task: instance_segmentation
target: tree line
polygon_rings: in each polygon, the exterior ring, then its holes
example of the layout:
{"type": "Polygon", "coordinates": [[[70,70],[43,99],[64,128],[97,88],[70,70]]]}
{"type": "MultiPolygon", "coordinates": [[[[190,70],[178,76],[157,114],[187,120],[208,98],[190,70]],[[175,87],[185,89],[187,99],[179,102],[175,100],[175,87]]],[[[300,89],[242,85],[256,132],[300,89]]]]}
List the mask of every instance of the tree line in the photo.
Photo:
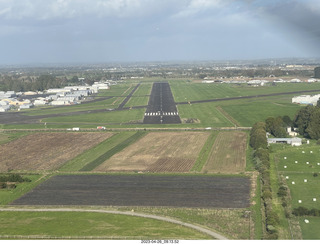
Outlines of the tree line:
{"type": "Polygon", "coordinates": [[[30,77],[22,80],[14,78],[15,77],[9,76],[5,76],[0,79],[0,90],[7,91],[23,92],[28,91],[43,91],[52,88],[60,88],[66,86],[70,84],[79,84],[78,78],[77,76],[71,77],[73,78],[68,79],[65,77],[59,78],[53,75],[49,74],[44,74],[36,78],[32,78],[30,77]]]}
{"type": "Polygon", "coordinates": [[[262,185],[261,192],[261,198],[263,202],[263,211],[265,219],[264,226],[265,226],[263,239],[278,239],[278,235],[277,226],[279,225],[280,221],[279,217],[273,208],[272,201],[272,191],[270,179],[270,160],[268,147],[266,133],[267,133],[266,124],[265,122],[258,122],[253,125],[250,134],[250,145],[254,150],[253,154],[255,167],[259,172],[262,185]]]}

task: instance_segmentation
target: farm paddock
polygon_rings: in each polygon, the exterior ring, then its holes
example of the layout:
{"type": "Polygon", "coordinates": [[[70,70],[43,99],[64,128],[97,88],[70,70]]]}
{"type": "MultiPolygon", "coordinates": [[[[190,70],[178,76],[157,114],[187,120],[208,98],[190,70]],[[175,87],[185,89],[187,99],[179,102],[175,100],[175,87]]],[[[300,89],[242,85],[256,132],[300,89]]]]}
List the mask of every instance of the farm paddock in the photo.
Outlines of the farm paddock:
{"type": "Polygon", "coordinates": [[[58,175],[51,178],[20,198],[12,202],[11,205],[65,205],[120,206],[151,206],[184,207],[217,208],[245,208],[250,206],[250,178],[244,177],[203,176],[186,175],[188,176],[177,175],[175,176],[157,175],[58,175]]]}
{"type": "Polygon", "coordinates": [[[245,172],[246,162],[247,133],[243,132],[236,131],[234,132],[220,132],[217,137],[212,148],[208,159],[206,164],[203,169],[203,172],[216,173],[233,173],[231,174],[245,172]]]}
{"type": "Polygon", "coordinates": [[[53,170],[57,169],[66,162],[74,157],[98,144],[112,136],[112,133],[80,132],[53,132],[49,133],[45,132],[46,133],[35,133],[24,136],[18,139],[2,145],[0,145],[0,172],[6,172],[11,170],[18,171],[30,171],[53,170]]]}
{"type": "Polygon", "coordinates": [[[206,132],[151,132],[142,138],[122,151],[118,153],[93,170],[97,172],[127,171],[160,172],[189,172],[194,164],[210,133],[206,132]]]}

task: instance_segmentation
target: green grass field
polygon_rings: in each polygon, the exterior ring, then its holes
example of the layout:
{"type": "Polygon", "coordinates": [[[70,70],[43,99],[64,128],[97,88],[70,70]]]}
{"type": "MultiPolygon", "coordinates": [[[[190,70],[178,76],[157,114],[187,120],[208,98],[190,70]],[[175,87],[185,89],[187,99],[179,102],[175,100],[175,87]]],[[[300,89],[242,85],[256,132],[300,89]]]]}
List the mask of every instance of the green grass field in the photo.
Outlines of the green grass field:
{"type": "Polygon", "coordinates": [[[90,127],[95,127],[98,125],[127,124],[125,123],[141,121],[142,122],[145,110],[143,109],[135,109],[133,110],[126,110],[109,112],[99,113],[91,113],[78,115],[58,117],[48,118],[42,120],[43,122],[61,124],[67,123],[68,124],[80,124],[84,123],[84,124],[88,123],[93,125],[90,127]]]}
{"type": "Polygon", "coordinates": [[[269,98],[255,99],[250,99],[228,102],[221,103],[221,107],[231,116],[242,126],[250,127],[255,123],[259,121],[264,121],[266,118],[287,115],[293,119],[293,118],[301,106],[293,104],[289,101],[285,102],[279,101],[277,103],[278,97],[267,97],[269,98]]]}
{"type": "MultiPolygon", "coordinates": [[[[310,209],[314,208],[316,209],[320,209],[320,149],[313,140],[308,144],[304,144],[299,147],[293,147],[286,145],[273,145],[272,147],[275,165],[279,174],[285,181],[290,190],[290,204],[292,208],[303,207],[310,209]],[[314,174],[318,174],[318,176],[314,174]]],[[[300,217],[299,221],[302,233],[303,239],[319,239],[320,237],[318,230],[316,226],[320,223],[320,217],[313,217],[307,216],[305,217],[300,217]],[[304,219],[309,219],[310,223],[308,224],[304,222],[304,219]]]]}
{"type": "Polygon", "coordinates": [[[141,83],[137,90],[135,92],[126,104],[125,107],[140,106],[144,106],[148,105],[149,97],[152,87],[152,83],[141,83]]]}
{"type": "Polygon", "coordinates": [[[319,225],[320,227],[320,218],[318,217],[313,217],[307,216],[309,217],[300,217],[299,220],[300,225],[302,232],[302,236],[304,240],[319,240],[320,238],[319,225]],[[306,218],[309,222],[310,223],[306,223],[305,220],[306,218]]]}
{"type": "Polygon", "coordinates": [[[269,94],[285,92],[307,91],[320,90],[320,83],[288,83],[278,84],[274,86],[270,85],[266,86],[253,87],[245,84],[240,85],[232,84],[204,84],[200,83],[176,82],[170,82],[170,86],[176,102],[184,102],[210,99],[232,97],[248,96],[265,94],[269,94]]]}
{"type": "Polygon", "coordinates": [[[277,156],[278,162],[278,170],[284,174],[289,173],[309,173],[320,172],[320,150],[319,146],[309,146],[305,144],[301,147],[286,147],[286,149],[281,152],[277,153],[276,158],[277,156]]]}
{"type": "Polygon", "coordinates": [[[216,108],[217,104],[213,103],[199,103],[197,104],[177,105],[179,113],[181,119],[195,118],[199,120],[200,122],[201,123],[184,124],[183,123],[181,127],[232,127],[234,126],[232,122],[230,121],[216,108]]]}
{"type": "Polygon", "coordinates": [[[130,217],[123,215],[111,214],[72,212],[0,212],[0,220],[1,224],[0,233],[0,238],[14,239],[15,236],[21,236],[21,239],[27,239],[28,236],[33,236],[37,239],[51,239],[55,237],[61,239],[95,238],[110,239],[126,239],[130,240],[143,239],[212,239],[211,237],[189,228],[166,222],[152,219],[132,216],[130,217]]]}

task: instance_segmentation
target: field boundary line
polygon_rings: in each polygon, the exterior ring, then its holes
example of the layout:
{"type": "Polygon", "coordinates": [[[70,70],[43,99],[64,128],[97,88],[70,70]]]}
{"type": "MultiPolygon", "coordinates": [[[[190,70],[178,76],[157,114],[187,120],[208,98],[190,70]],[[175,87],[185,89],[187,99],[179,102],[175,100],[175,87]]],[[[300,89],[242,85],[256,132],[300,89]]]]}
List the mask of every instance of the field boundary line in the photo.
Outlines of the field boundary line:
{"type": "Polygon", "coordinates": [[[48,208],[49,209],[41,208],[37,209],[17,208],[0,208],[1,213],[2,212],[8,211],[17,212],[93,212],[97,213],[118,214],[138,217],[149,218],[167,222],[188,227],[209,235],[219,240],[228,240],[228,238],[216,232],[200,226],[184,222],[174,219],[171,218],[154,215],[125,211],[126,212],[121,211],[103,210],[96,210],[92,209],[88,210],[84,209],[60,208],[52,208],[54,209],[48,208]]]}
{"type": "Polygon", "coordinates": [[[216,106],[216,109],[228,120],[233,124],[234,124],[234,127],[239,127],[240,125],[241,124],[237,121],[229,114],[220,106],[216,106]]]}
{"type": "Polygon", "coordinates": [[[130,145],[142,137],[146,134],[145,132],[137,131],[136,133],[131,136],[113,147],[106,152],[84,166],[80,169],[78,170],[81,171],[89,171],[93,170],[106,161],[114,155],[130,145]]]}

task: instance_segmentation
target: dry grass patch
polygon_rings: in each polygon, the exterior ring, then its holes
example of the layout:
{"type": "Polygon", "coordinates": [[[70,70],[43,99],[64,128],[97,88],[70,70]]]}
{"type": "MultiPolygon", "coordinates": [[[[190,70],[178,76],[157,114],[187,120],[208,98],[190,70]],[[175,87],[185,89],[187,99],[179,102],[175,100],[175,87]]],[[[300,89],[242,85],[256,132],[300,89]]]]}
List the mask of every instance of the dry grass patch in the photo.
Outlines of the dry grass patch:
{"type": "Polygon", "coordinates": [[[246,161],[246,156],[247,134],[243,132],[220,132],[217,137],[214,144],[206,164],[203,169],[203,172],[214,173],[240,173],[245,171],[246,161]]]}
{"type": "Polygon", "coordinates": [[[88,149],[96,145],[110,137],[113,133],[62,133],[37,133],[28,135],[0,146],[0,172],[6,172],[12,170],[24,171],[35,170],[53,170],[57,169],[66,162],[76,156],[88,149]]]}
{"type": "Polygon", "coordinates": [[[201,149],[209,136],[209,133],[205,132],[151,132],[121,152],[115,155],[95,169],[95,171],[100,171],[104,172],[109,171],[134,171],[157,172],[189,172],[196,160],[201,149]]]}

